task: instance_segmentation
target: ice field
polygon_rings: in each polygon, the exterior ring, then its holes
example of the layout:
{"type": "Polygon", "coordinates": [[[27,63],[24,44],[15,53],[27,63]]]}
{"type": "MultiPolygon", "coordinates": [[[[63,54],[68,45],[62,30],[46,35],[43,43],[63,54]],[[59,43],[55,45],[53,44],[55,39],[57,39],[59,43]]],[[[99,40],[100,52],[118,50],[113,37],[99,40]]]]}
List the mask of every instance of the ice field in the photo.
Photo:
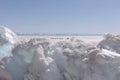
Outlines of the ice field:
{"type": "Polygon", "coordinates": [[[120,35],[116,35],[108,34],[101,36],[18,36],[11,30],[6,27],[2,26],[0,26],[0,80],[120,80],[120,35]]]}

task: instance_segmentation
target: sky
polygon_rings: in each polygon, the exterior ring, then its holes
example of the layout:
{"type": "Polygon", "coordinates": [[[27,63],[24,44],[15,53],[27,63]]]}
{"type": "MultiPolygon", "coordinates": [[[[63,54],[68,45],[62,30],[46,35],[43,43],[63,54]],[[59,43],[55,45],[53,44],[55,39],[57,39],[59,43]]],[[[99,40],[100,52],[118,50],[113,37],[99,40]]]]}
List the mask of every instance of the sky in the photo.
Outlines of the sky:
{"type": "Polygon", "coordinates": [[[81,33],[100,34],[109,33],[120,34],[120,0],[0,0],[0,25],[4,25],[16,32],[20,32],[27,33],[31,32],[48,33],[81,33]]]}

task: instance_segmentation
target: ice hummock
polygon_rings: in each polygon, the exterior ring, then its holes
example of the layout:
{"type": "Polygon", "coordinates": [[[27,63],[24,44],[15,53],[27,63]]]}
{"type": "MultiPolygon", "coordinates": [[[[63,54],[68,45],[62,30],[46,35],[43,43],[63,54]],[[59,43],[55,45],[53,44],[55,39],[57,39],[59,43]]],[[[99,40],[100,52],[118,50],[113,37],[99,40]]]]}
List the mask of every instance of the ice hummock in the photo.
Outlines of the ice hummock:
{"type": "Polygon", "coordinates": [[[118,35],[106,34],[105,36],[104,34],[104,39],[101,41],[100,42],[98,45],[98,47],[112,51],[114,51],[120,54],[120,35],[118,35]]]}
{"type": "Polygon", "coordinates": [[[0,29],[0,55],[1,65],[0,63],[0,68],[3,72],[0,72],[0,79],[15,80],[25,80],[30,78],[30,80],[120,80],[120,51],[119,47],[120,43],[120,38],[117,34],[117,36],[111,35],[110,34],[106,35],[104,39],[96,45],[90,44],[92,43],[87,43],[83,41],[76,39],[75,37],[70,39],[69,41],[59,41],[51,44],[47,38],[43,40],[37,39],[32,39],[25,41],[23,40],[18,42],[17,37],[19,40],[19,37],[15,35],[16,34],[9,29],[5,27],[1,26],[0,29]],[[1,75],[4,74],[5,76],[1,75]]]}
{"type": "Polygon", "coordinates": [[[12,48],[13,48],[15,43],[17,42],[17,38],[15,33],[6,27],[4,26],[0,26],[0,60],[5,57],[8,56],[13,55],[11,54],[12,48]]]}

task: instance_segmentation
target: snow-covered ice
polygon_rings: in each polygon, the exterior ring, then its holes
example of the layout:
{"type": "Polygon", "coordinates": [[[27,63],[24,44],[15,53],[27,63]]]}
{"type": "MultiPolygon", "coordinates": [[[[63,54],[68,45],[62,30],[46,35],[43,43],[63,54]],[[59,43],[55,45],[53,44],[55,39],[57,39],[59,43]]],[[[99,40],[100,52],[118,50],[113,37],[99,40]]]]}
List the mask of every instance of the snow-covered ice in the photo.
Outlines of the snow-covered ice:
{"type": "Polygon", "coordinates": [[[0,26],[0,80],[4,80],[2,79],[9,80],[53,80],[120,80],[120,35],[115,35],[109,34],[103,36],[105,37],[97,36],[47,36],[41,36],[43,37],[37,36],[17,36],[14,32],[7,28],[3,26],[0,26]]]}

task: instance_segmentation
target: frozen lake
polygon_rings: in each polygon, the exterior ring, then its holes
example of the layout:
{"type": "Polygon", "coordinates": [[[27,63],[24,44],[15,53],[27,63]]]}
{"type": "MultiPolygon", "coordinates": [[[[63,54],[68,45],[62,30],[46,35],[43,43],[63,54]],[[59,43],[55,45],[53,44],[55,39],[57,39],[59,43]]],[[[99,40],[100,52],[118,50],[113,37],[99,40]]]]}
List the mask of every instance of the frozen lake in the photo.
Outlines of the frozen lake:
{"type": "Polygon", "coordinates": [[[47,39],[51,42],[54,43],[52,42],[65,41],[69,41],[71,37],[74,37],[85,42],[90,43],[96,43],[100,42],[103,38],[102,36],[19,36],[19,39],[22,40],[26,40],[26,41],[32,38],[43,39],[47,39]]]}
{"type": "Polygon", "coordinates": [[[0,27],[1,31],[1,36],[0,40],[1,44],[0,53],[1,64],[0,68],[0,80],[1,80],[1,78],[7,80],[55,80],[120,80],[120,35],[116,35],[108,34],[104,35],[104,40],[102,36],[18,36],[13,32],[7,28],[3,27],[0,27]],[[2,67],[4,66],[5,68],[2,67]]]}

